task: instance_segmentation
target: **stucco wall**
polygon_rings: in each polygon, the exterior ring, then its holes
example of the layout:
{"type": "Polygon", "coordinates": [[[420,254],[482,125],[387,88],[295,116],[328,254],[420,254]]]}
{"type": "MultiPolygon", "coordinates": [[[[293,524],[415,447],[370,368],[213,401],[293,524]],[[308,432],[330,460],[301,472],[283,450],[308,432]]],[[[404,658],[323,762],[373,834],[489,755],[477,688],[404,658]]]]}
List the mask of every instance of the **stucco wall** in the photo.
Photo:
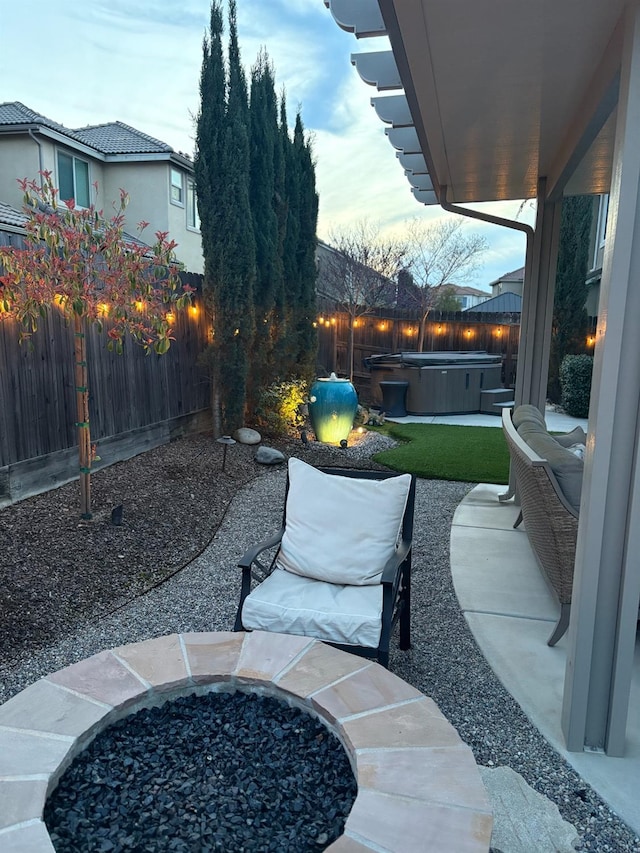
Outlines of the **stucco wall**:
{"type": "MultiPolygon", "coordinates": [[[[18,209],[22,209],[23,199],[23,194],[17,182],[19,178],[39,179],[38,173],[40,168],[39,153],[37,143],[29,137],[24,135],[3,136],[0,141],[0,199],[6,203],[18,209]]],[[[52,169],[54,160],[52,146],[44,144],[43,149],[43,169],[52,169]]]]}
{"type": "Polygon", "coordinates": [[[141,237],[147,242],[152,242],[156,231],[169,231],[169,237],[179,243],[175,253],[188,271],[199,273],[203,272],[203,263],[200,234],[186,228],[186,207],[170,204],[170,165],[167,161],[155,162],[134,162],[105,164],[105,191],[110,199],[117,199],[121,187],[129,193],[129,203],[126,215],[126,227],[129,233],[137,234],[136,225],[142,220],[150,222],[141,237]]]}

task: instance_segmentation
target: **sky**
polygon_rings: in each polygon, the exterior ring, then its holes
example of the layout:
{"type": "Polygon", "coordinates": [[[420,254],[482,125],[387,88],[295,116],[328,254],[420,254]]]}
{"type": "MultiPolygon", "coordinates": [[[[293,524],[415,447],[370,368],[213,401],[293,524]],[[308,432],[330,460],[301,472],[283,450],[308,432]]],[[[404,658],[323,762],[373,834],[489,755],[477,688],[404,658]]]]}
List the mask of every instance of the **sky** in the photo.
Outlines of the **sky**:
{"type": "MultiPolygon", "coordinates": [[[[190,155],[194,149],[194,118],[198,111],[202,41],[209,22],[211,0],[5,0],[2,11],[0,65],[0,101],[19,101],[39,113],[70,128],[113,121],[124,122],[190,155]]],[[[416,201],[369,99],[379,93],[361,80],[349,59],[353,52],[386,49],[386,39],[358,39],[340,29],[322,0],[237,0],[238,28],[242,61],[248,74],[261,48],[265,48],[274,66],[277,90],[285,89],[290,125],[298,108],[313,144],[319,200],[318,236],[328,242],[332,231],[365,219],[379,227],[382,234],[400,235],[408,220],[450,218],[438,205],[426,207],[416,201]]],[[[490,245],[475,273],[465,284],[487,290],[490,282],[524,265],[525,239],[520,232],[464,218],[464,230],[482,234],[490,245]]],[[[482,206],[491,213],[532,223],[532,206],[519,213],[520,202],[505,202],[482,206]]]]}

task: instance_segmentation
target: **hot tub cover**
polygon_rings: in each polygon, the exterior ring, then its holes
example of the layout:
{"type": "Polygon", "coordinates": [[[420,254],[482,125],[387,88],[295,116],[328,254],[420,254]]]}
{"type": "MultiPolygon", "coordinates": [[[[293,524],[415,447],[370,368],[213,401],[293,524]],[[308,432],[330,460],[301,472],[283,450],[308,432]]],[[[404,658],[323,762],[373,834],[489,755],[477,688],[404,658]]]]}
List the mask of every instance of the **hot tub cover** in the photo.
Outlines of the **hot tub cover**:
{"type": "Polygon", "coordinates": [[[415,352],[411,351],[370,356],[364,359],[365,365],[370,368],[408,367],[425,367],[429,366],[474,364],[475,365],[501,363],[501,356],[497,354],[490,354],[485,351],[443,351],[415,352]]]}

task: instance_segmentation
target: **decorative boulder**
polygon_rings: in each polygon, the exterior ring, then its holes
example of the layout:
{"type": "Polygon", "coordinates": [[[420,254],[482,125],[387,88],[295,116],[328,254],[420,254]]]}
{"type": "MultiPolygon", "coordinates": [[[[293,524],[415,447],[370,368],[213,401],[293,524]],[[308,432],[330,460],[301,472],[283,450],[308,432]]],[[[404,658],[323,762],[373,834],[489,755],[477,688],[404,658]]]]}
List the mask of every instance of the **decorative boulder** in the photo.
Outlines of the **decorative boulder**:
{"type": "Polygon", "coordinates": [[[256,462],[266,465],[274,465],[282,463],[286,461],[285,456],[278,450],[264,446],[258,448],[254,458],[256,462]]]}
{"type": "Polygon", "coordinates": [[[255,445],[260,443],[262,439],[261,434],[256,430],[246,427],[237,429],[232,437],[239,443],[247,445],[255,445]]]}

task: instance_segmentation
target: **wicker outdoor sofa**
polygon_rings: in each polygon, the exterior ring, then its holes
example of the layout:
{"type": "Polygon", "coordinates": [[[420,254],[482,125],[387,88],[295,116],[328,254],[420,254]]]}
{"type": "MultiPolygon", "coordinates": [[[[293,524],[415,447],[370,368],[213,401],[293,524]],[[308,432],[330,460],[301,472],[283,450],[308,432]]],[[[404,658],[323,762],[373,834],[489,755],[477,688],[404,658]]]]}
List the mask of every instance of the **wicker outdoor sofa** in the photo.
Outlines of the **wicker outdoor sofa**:
{"type": "Polygon", "coordinates": [[[514,411],[503,409],[502,424],[515,476],[516,499],[520,501],[521,513],[514,527],[522,521],[541,569],[556,595],[560,605],[560,617],[548,641],[548,645],[554,646],[565,632],[569,623],[583,466],[583,459],[578,455],[586,440],[585,432],[579,427],[564,436],[551,436],[547,431],[544,418],[533,405],[518,406],[514,411]]]}

